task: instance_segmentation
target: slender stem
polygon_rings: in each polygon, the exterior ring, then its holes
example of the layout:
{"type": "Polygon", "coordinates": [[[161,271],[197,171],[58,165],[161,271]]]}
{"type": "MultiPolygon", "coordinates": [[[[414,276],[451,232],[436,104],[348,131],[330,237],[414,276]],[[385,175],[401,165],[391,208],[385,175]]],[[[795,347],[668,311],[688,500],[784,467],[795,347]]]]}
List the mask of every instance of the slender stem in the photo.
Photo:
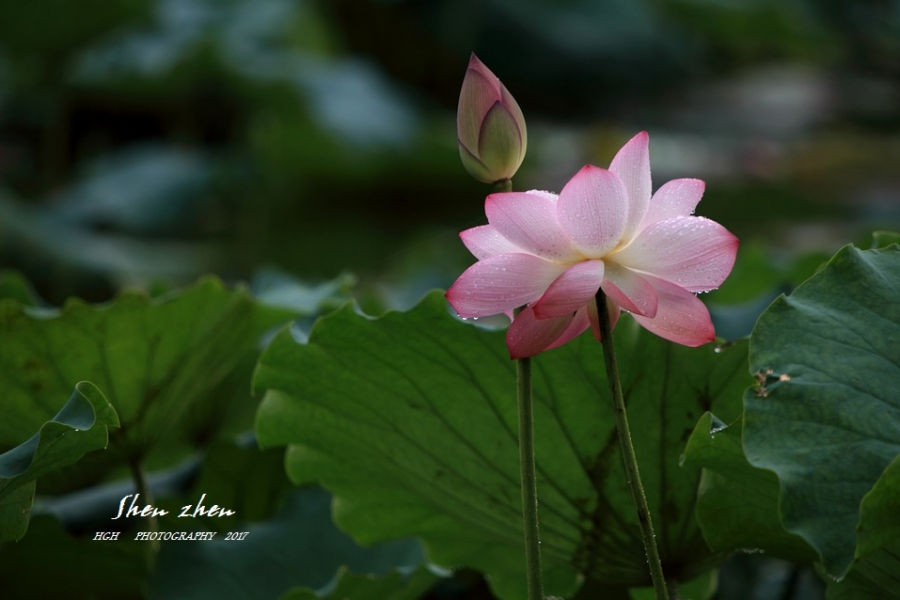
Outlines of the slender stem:
{"type": "MultiPolygon", "coordinates": [[[[537,489],[535,462],[531,358],[523,358],[516,361],[520,464],[521,492],[522,497],[527,585],[528,591],[528,600],[544,600],[541,563],[537,489]]],[[[512,180],[506,179],[494,183],[496,192],[512,192],[512,180]]]]}
{"type": "Polygon", "coordinates": [[[605,363],[616,422],[618,436],[632,497],[638,516],[647,559],[654,588],[658,600],[668,600],[669,598],[653,527],[649,508],[641,480],[628,422],[612,337],[610,317],[605,294],[600,289],[596,296],[598,310],[600,334],[602,342],[605,363]]]}
{"type": "MultiPolygon", "coordinates": [[[[154,500],[147,473],[142,460],[140,457],[133,457],[130,461],[130,465],[132,476],[136,486],[137,493],[140,499],[139,504],[154,506],[154,500]]],[[[152,571],[155,566],[157,556],[160,549],[160,543],[157,539],[148,543],[149,545],[146,558],[148,568],[152,571]]],[[[159,527],[158,519],[156,515],[150,515],[147,521],[149,531],[154,532],[158,531],[159,527]]]]}
{"type": "Polygon", "coordinates": [[[528,600],[544,600],[543,593],[539,533],[538,505],[536,481],[532,398],[532,374],[530,358],[517,359],[517,397],[518,401],[521,486],[524,526],[526,569],[528,592],[528,600]]]}
{"type": "Polygon", "coordinates": [[[493,184],[495,192],[512,192],[512,179],[504,179],[498,181],[493,184]]]}
{"type": "MultiPolygon", "coordinates": [[[[135,483],[137,492],[140,498],[139,503],[145,505],[153,505],[154,500],[148,477],[141,458],[133,458],[130,462],[132,477],[135,483]]],[[[158,518],[154,515],[147,518],[150,529],[154,531],[158,530],[158,518]]]]}

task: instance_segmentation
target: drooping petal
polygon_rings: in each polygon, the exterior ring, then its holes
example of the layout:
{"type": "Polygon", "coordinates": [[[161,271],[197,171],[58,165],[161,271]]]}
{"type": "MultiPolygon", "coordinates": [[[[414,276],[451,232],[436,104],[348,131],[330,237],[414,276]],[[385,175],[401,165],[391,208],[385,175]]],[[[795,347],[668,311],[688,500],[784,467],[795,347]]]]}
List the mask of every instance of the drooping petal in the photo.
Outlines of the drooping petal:
{"type": "Polygon", "coordinates": [[[605,275],[601,287],[606,295],[614,302],[625,310],[651,318],[656,315],[658,300],[656,292],[652,285],[638,273],[612,262],[607,262],[605,275]]]}
{"type": "Polygon", "coordinates": [[[569,268],[561,275],[551,283],[547,290],[533,306],[535,316],[539,319],[563,316],[567,314],[572,314],[585,306],[596,294],[599,289],[604,278],[604,262],[600,260],[590,260],[577,263],[569,268]]]}
{"type": "Polygon", "coordinates": [[[623,234],[627,239],[635,232],[643,219],[651,200],[651,173],[649,153],[649,136],[645,130],[636,135],[623,146],[612,160],[609,170],[618,176],[622,182],[628,195],[629,205],[628,219],[623,234]]]}
{"type": "Polygon", "coordinates": [[[493,105],[501,99],[500,83],[496,76],[472,53],[462,86],[458,106],[457,121],[459,142],[463,145],[473,154],[478,153],[478,137],[484,117],[493,105]]]}
{"type": "Polygon", "coordinates": [[[469,267],[456,281],[446,293],[447,299],[460,316],[465,318],[486,316],[503,313],[532,302],[541,296],[551,282],[565,270],[565,266],[527,254],[501,254],[484,259],[469,267]]]}
{"type": "Polygon", "coordinates": [[[533,356],[545,350],[565,333],[574,319],[574,314],[548,319],[536,319],[532,307],[526,307],[514,319],[507,331],[506,339],[508,350],[512,359],[516,359],[533,356]]]}
{"type": "MultiPolygon", "coordinates": [[[[600,333],[598,306],[596,300],[594,300],[588,303],[587,310],[587,314],[589,319],[589,323],[593,334],[598,341],[602,341],[601,331],[600,333]]],[[[607,296],[607,304],[610,320],[610,331],[614,330],[619,318],[621,312],[619,306],[607,296]]]]}
{"type": "Polygon", "coordinates": [[[677,179],[668,182],[658,189],[652,197],[649,207],[638,229],[643,229],[654,223],[678,217],[691,216],[700,200],[705,189],[705,183],[698,179],[677,179]]]}
{"type": "Polygon", "coordinates": [[[555,196],[546,192],[529,191],[524,193],[518,192],[492,194],[486,199],[485,210],[489,223],[504,237],[527,252],[551,260],[565,261],[571,260],[577,256],[571,241],[557,220],[557,201],[555,196]]]}
{"type": "Polygon", "coordinates": [[[488,111],[483,120],[479,131],[478,154],[481,161],[492,174],[493,181],[498,181],[510,178],[516,173],[524,158],[523,139],[518,123],[508,109],[498,100],[488,111]]]}
{"type": "Polygon", "coordinates": [[[624,186],[618,176],[602,168],[589,165],[582,168],[566,185],[561,192],[557,204],[557,212],[560,224],[578,248],[589,258],[601,258],[619,243],[628,218],[628,197],[624,186]]]}
{"type": "Polygon", "coordinates": [[[619,319],[621,312],[620,307],[613,302],[608,298],[607,299],[609,307],[610,321],[610,327],[611,331],[614,330],[619,319]]]}
{"type": "Polygon", "coordinates": [[[468,250],[479,260],[500,254],[521,253],[525,253],[525,251],[515,244],[504,237],[492,225],[483,225],[465,230],[459,234],[461,239],[468,250]]]}
{"type": "Polygon", "coordinates": [[[548,350],[559,347],[570,341],[588,329],[591,325],[587,306],[583,306],[580,310],[576,312],[571,322],[558,338],[545,349],[548,350]]]}
{"type": "Polygon", "coordinates": [[[638,234],[631,244],[614,255],[614,260],[623,266],[645,272],[667,280],[691,292],[707,291],[720,286],[733,267],[739,240],[719,224],[702,217],[678,217],[652,224],[638,234]]]}
{"type": "Polygon", "coordinates": [[[699,346],[715,340],[715,334],[708,310],[696,296],[677,285],[663,279],[647,276],[647,280],[653,285],[657,292],[659,300],[657,312],[653,319],[634,314],[634,318],[642,326],[656,335],[673,342],[691,347],[699,346]]]}

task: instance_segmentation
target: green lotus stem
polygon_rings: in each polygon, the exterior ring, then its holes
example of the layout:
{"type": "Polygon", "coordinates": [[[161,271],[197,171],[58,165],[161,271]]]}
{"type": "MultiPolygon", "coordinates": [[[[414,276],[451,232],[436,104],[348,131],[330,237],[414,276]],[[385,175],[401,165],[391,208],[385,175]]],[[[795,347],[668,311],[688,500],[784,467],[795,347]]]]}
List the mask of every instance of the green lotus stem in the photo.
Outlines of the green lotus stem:
{"type": "Polygon", "coordinates": [[[536,484],[533,419],[531,358],[524,358],[516,361],[517,367],[517,396],[518,402],[521,487],[523,509],[527,586],[528,584],[528,600],[544,600],[543,592],[540,547],[537,489],[536,484]]]}
{"type": "MultiPolygon", "coordinates": [[[[531,358],[516,359],[517,394],[521,489],[523,512],[526,570],[526,576],[528,592],[527,600],[544,600],[541,563],[537,489],[534,442],[532,379],[531,358]]],[[[495,189],[499,192],[512,192],[512,180],[506,179],[495,183],[495,189]]]]}
{"type": "MultiPolygon", "coordinates": [[[[154,505],[154,499],[149,483],[149,479],[143,461],[140,457],[134,457],[129,461],[132,477],[136,486],[136,490],[142,505],[154,505]]],[[[160,543],[157,539],[148,543],[148,549],[146,557],[148,567],[151,571],[155,568],[156,558],[160,549],[160,543]]],[[[159,525],[157,515],[150,515],[147,520],[149,531],[155,532],[159,530],[159,525]]]]}
{"type": "Polygon", "coordinates": [[[649,508],[641,480],[638,465],[630,432],[614,348],[610,316],[605,294],[599,289],[596,295],[600,331],[605,363],[616,422],[617,432],[630,489],[640,524],[644,547],[657,600],[669,600],[669,596],[654,532],[649,508]]]}

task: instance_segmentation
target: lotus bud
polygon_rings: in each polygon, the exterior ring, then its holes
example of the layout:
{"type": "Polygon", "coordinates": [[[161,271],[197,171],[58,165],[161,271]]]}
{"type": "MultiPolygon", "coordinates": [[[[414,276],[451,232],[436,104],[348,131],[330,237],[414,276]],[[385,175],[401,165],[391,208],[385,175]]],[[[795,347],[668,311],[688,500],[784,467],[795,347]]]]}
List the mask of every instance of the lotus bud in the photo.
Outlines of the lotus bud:
{"type": "Polygon", "coordinates": [[[472,176],[482,182],[491,183],[511,179],[523,161],[527,146],[527,134],[524,116],[516,101],[501,82],[473,53],[462,85],[458,107],[458,145],[463,165],[472,176]]]}

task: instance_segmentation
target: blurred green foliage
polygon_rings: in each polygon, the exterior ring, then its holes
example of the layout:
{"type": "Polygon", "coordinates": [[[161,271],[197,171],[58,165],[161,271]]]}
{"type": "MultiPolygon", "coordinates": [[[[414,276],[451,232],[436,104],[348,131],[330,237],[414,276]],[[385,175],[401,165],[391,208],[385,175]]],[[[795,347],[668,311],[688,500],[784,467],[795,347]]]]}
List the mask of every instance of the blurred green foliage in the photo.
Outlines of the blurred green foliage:
{"type": "Polygon", "coordinates": [[[56,303],[73,294],[94,299],[108,298],[121,283],[187,282],[203,271],[246,280],[260,265],[272,264],[304,277],[323,278],[348,270],[360,273],[384,305],[396,297],[383,282],[418,293],[447,283],[470,259],[453,232],[482,220],[483,189],[466,178],[454,150],[453,111],[468,53],[476,50],[515,94],[532,126],[534,141],[516,187],[558,189],[585,161],[605,165],[616,145],[639,128],[652,131],[656,185],[674,176],[699,176],[710,183],[701,210],[745,237],[775,239],[790,250],[813,247],[832,252],[847,238],[873,226],[889,226],[899,218],[897,173],[887,157],[900,150],[896,75],[900,72],[900,0],[815,3],[809,0],[659,0],[595,2],[588,0],[387,1],[367,0],[121,0],[84,3],[42,0],[0,5],[0,264],[22,269],[46,298],[56,303]]]}

